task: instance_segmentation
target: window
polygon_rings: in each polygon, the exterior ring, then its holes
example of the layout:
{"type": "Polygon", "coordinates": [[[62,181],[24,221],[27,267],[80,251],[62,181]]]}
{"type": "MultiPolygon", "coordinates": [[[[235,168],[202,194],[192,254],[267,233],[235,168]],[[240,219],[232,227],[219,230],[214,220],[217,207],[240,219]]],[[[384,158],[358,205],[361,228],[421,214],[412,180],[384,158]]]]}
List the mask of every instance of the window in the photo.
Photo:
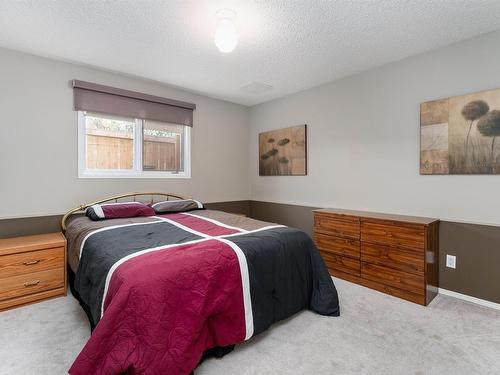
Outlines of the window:
{"type": "Polygon", "coordinates": [[[189,152],[191,127],[154,121],[108,115],[79,111],[78,115],[79,131],[79,178],[190,178],[189,152]]]}
{"type": "Polygon", "coordinates": [[[186,102],[99,84],[77,80],[72,80],[74,103],[74,108],[78,113],[78,175],[82,178],[190,178],[190,136],[193,123],[193,113],[196,108],[195,104],[186,102]]]}

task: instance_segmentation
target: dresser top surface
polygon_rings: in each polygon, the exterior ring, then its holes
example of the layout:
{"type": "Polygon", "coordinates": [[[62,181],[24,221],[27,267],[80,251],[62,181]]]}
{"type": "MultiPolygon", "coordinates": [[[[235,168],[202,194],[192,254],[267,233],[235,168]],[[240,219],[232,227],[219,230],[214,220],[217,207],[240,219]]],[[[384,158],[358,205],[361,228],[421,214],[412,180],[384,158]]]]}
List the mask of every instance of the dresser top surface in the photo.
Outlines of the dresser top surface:
{"type": "Polygon", "coordinates": [[[319,209],[313,210],[313,212],[318,213],[330,214],[342,216],[358,217],[368,219],[373,219],[394,221],[424,225],[428,225],[439,221],[439,219],[433,218],[422,217],[401,215],[395,214],[381,213],[365,211],[361,211],[344,209],[330,208],[319,209]]]}
{"type": "Polygon", "coordinates": [[[64,246],[66,241],[65,238],[61,232],[55,232],[57,233],[52,233],[28,236],[0,239],[0,255],[10,254],[8,253],[27,251],[64,246]]]}

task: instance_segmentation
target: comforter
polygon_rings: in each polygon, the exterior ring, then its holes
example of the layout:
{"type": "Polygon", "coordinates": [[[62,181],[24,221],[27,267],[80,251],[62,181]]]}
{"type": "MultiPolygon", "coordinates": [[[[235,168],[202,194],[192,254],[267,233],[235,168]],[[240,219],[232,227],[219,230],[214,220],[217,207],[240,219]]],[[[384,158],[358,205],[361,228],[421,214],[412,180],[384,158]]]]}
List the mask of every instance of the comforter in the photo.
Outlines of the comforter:
{"type": "Polygon", "coordinates": [[[200,210],[187,213],[161,215],[145,219],[93,224],[85,217],[71,221],[67,231],[70,258],[79,259],[70,266],[76,274],[74,287],[87,307],[95,328],[89,340],[69,370],[70,374],[189,374],[198,364],[205,350],[240,343],[263,331],[273,324],[307,308],[323,315],[339,316],[338,296],[334,285],[323,262],[310,237],[300,230],[262,222],[216,211],[200,210]]]}

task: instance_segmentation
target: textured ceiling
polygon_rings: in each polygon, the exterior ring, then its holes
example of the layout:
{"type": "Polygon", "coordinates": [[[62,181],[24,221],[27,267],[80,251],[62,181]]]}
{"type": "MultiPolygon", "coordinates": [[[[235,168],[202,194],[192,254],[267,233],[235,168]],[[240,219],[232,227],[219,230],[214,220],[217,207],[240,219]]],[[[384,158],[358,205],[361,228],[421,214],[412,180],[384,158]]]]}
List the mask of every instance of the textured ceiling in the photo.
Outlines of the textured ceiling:
{"type": "Polygon", "coordinates": [[[147,78],[188,89],[192,91],[246,105],[252,105],[298,91],[389,62],[436,48],[486,32],[500,29],[500,0],[301,0],[239,0],[188,0],[184,1],[148,0],[1,0],[0,5],[0,46],[104,68],[147,78]],[[239,33],[239,45],[232,54],[221,54],[214,45],[213,36],[217,20],[215,14],[220,8],[230,8],[237,13],[236,26],[239,33]],[[245,92],[239,89],[252,81],[272,85],[274,89],[260,94],[245,92]]]}

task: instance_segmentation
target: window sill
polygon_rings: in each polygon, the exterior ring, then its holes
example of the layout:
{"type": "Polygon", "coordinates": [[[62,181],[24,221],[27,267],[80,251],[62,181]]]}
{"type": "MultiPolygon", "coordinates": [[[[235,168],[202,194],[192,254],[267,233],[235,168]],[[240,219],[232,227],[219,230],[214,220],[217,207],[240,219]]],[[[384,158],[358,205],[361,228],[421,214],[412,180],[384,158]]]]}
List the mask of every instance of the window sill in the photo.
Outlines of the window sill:
{"type": "Polygon", "coordinates": [[[190,179],[191,177],[190,173],[186,173],[154,172],[129,172],[131,173],[123,172],[108,172],[85,171],[78,174],[78,179],[190,179]]]}

